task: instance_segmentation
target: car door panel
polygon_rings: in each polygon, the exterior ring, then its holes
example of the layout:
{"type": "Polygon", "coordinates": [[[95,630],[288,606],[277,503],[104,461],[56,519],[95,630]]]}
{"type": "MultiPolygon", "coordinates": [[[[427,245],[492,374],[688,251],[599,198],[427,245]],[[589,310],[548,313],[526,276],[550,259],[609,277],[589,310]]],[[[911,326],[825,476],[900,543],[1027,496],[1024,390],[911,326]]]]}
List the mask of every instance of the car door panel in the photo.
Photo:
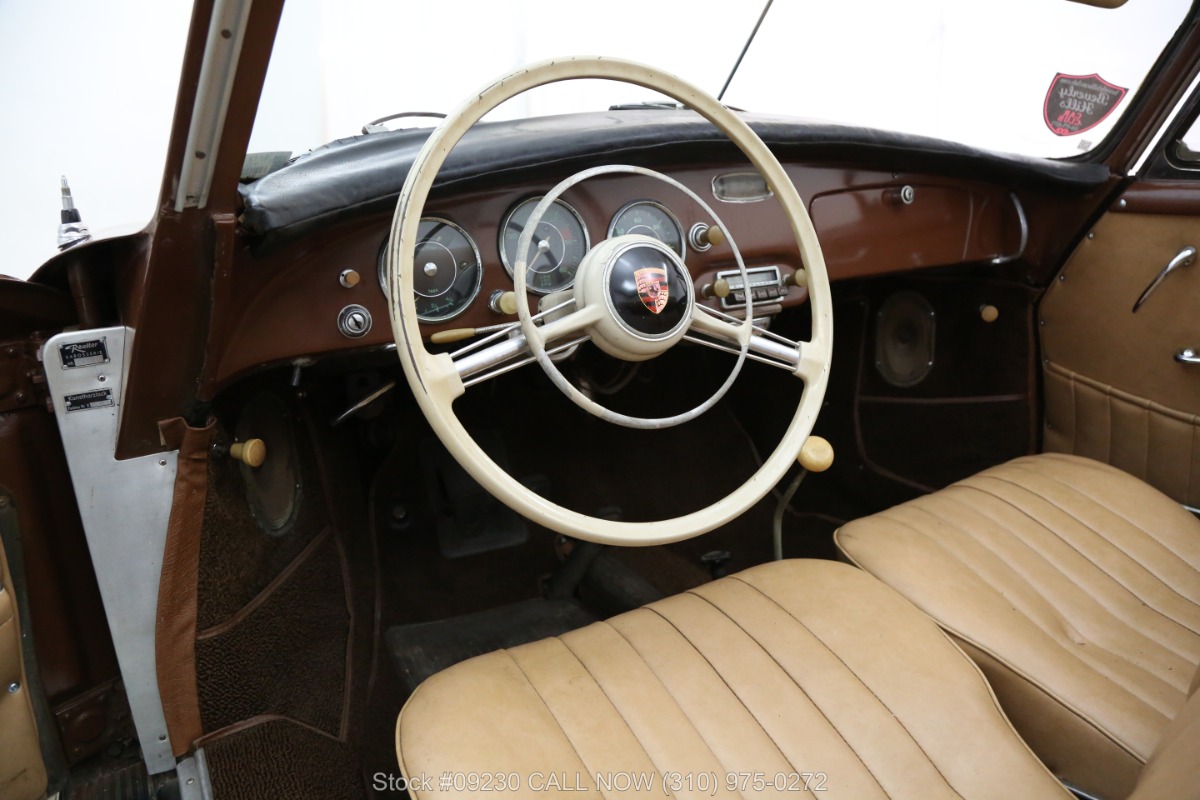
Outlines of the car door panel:
{"type": "MultiPolygon", "coordinates": [[[[25,664],[15,587],[5,550],[4,540],[0,537],[0,755],[0,797],[10,800],[32,800],[43,796],[47,787],[47,773],[42,757],[25,664]]],[[[15,516],[10,498],[0,493],[0,515],[15,516]]]]}
{"type": "Polygon", "coordinates": [[[1186,348],[1200,349],[1200,267],[1192,265],[1173,270],[1134,313],[1133,305],[1173,258],[1187,247],[1200,247],[1200,216],[1135,212],[1119,202],[1083,239],[1043,299],[1040,309],[1045,400],[1044,450],[1083,455],[1112,464],[1143,479],[1181,503],[1200,507],[1200,366],[1176,362],[1175,355],[1186,348]]]}

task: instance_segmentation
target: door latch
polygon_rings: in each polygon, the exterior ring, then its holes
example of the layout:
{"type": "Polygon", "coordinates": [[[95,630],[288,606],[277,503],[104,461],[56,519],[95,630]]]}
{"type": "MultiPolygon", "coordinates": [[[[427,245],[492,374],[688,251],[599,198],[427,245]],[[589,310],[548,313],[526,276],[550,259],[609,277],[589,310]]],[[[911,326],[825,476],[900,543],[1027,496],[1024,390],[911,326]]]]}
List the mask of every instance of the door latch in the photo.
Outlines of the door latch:
{"type": "Polygon", "coordinates": [[[1187,246],[1182,249],[1162,270],[1151,282],[1136,301],[1131,310],[1135,314],[1151,295],[1155,291],[1168,275],[1180,268],[1192,265],[1196,259],[1197,251],[1195,247],[1187,246]]]}

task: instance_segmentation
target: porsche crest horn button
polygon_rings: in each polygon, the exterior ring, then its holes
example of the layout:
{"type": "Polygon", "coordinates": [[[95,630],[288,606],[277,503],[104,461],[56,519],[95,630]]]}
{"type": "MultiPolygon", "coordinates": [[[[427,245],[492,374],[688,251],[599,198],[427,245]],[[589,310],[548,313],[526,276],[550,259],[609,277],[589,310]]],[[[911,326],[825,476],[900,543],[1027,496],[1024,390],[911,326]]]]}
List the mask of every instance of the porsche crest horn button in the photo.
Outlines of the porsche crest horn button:
{"type": "Polygon", "coordinates": [[[636,243],[619,251],[611,263],[607,283],[607,292],[614,315],[620,324],[639,336],[653,338],[671,335],[685,322],[689,311],[689,276],[686,269],[674,254],[658,243],[636,243]]]}
{"type": "Polygon", "coordinates": [[[634,273],[637,292],[642,303],[654,314],[659,314],[665,309],[670,296],[670,287],[666,267],[656,266],[637,269],[634,273]]]}

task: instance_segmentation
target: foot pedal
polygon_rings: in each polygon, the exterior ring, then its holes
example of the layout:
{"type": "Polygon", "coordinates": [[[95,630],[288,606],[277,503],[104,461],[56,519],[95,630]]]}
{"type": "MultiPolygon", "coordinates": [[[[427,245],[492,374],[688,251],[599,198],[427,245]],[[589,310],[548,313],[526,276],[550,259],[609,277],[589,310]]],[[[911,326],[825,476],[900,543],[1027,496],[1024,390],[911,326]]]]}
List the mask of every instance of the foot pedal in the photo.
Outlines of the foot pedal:
{"type": "MultiPolygon", "coordinates": [[[[454,559],[521,545],[527,540],[529,532],[526,520],[498,501],[472,478],[454,459],[438,440],[429,439],[422,443],[422,459],[428,496],[435,518],[439,546],[444,557],[454,559]]],[[[496,434],[485,434],[478,437],[478,441],[502,469],[508,469],[507,453],[496,434]]],[[[521,481],[535,491],[539,491],[546,480],[540,476],[521,481]]]]}

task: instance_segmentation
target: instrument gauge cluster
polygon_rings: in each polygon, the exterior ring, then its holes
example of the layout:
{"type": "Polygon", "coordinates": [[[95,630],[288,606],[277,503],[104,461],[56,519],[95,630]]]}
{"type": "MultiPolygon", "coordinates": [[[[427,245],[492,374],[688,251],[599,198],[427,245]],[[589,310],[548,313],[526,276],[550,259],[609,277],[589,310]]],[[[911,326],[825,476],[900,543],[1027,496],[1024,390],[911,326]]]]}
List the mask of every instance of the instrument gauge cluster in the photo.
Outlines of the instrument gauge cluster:
{"type": "Polygon", "coordinates": [[[682,227],[673,213],[661,203],[651,200],[638,200],[625,205],[614,216],[609,226],[608,233],[609,237],[631,234],[640,234],[650,236],[664,243],[683,259],[686,254],[686,244],[682,227]]]}
{"type": "MultiPolygon", "coordinates": [[[[578,212],[562,200],[555,200],[543,215],[534,232],[527,256],[526,286],[529,291],[543,295],[567,289],[573,284],[576,271],[590,247],[590,239],[587,228],[578,212]]],[[[517,260],[519,242],[534,209],[542,198],[534,196],[513,207],[504,218],[499,234],[499,251],[503,265],[512,277],[517,260]]]]}
{"type": "MultiPolygon", "coordinates": [[[[413,285],[418,318],[424,322],[442,322],[453,318],[464,312],[481,290],[483,267],[480,253],[474,241],[463,228],[448,220],[436,217],[421,218],[418,229],[418,241],[415,249],[413,285]]],[[[379,282],[384,294],[388,295],[386,255],[386,239],[378,257],[379,282]]]]}
{"type": "MultiPolygon", "coordinates": [[[[452,320],[470,308],[484,285],[484,262],[477,243],[465,228],[440,215],[421,218],[414,255],[413,290],[417,314],[420,322],[435,324],[452,320]]],[[[593,242],[583,216],[568,203],[558,198],[550,204],[533,233],[526,259],[526,287],[531,294],[546,295],[569,289],[593,242]]],[[[660,240],[682,258],[686,255],[687,238],[678,219],[664,204],[652,199],[638,199],[621,206],[611,218],[607,230],[608,238],[638,233],[660,240]]],[[[531,196],[511,206],[502,218],[496,235],[499,260],[511,278],[518,259],[516,250],[533,212],[543,196],[531,196]]],[[[378,253],[378,278],[383,294],[387,296],[386,238],[378,253]]],[[[496,283],[496,277],[490,277],[488,287],[496,283]]]]}

